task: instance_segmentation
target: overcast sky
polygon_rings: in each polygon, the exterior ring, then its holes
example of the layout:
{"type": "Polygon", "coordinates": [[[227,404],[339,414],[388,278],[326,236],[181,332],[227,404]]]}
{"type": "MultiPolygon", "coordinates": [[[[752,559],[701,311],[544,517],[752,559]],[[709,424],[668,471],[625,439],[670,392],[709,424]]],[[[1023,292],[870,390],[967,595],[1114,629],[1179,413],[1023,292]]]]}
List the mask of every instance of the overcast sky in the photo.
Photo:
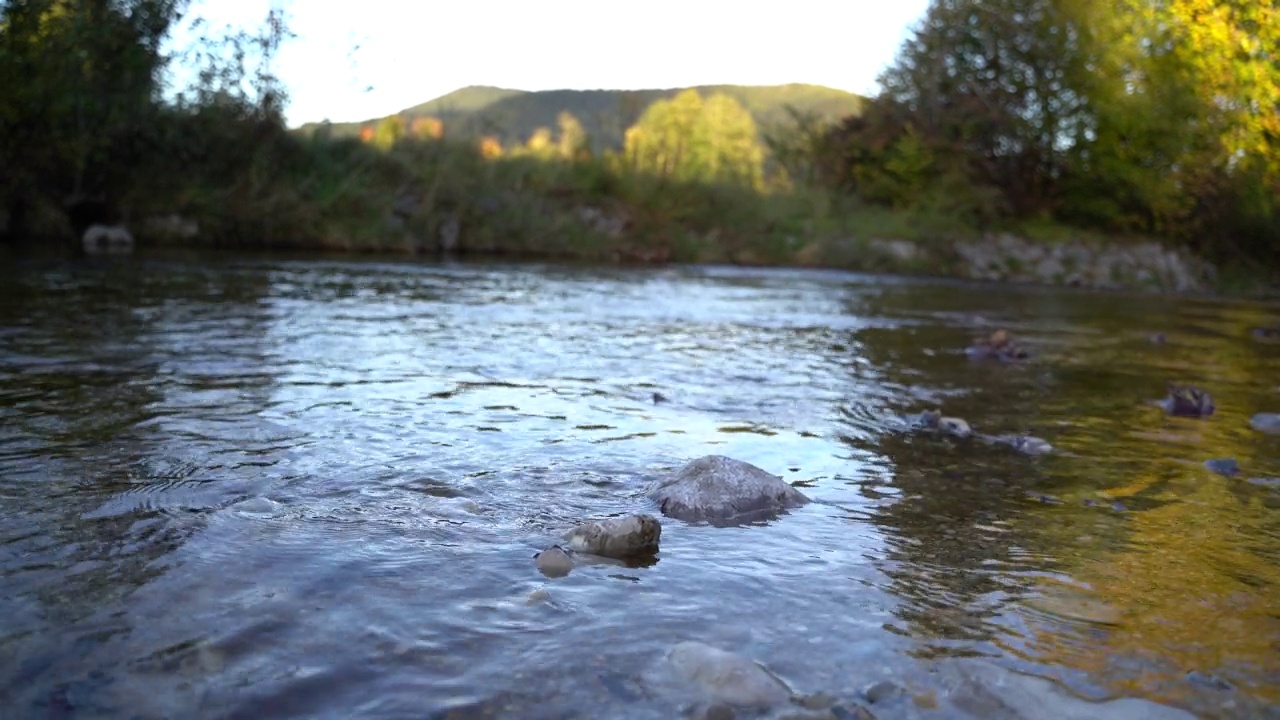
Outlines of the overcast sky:
{"type": "Polygon", "coordinates": [[[510,0],[366,0],[338,3],[295,0],[195,0],[190,17],[203,16],[213,25],[253,26],[261,22],[271,6],[283,7],[296,37],[282,50],[275,69],[291,92],[287,116],[290,125],[319,120],[346,121],[381,117],[469,85],[488,85],[525,90],[670,88],[694,85],[811,83],[867,94],[875,92],[877,75],[891,61],[910,27],[924,14],[928,0],[791,0],[780,2],[734,3],[709,0],[649,0],[642,2],[567,0],[539,3],[510,0]]]}

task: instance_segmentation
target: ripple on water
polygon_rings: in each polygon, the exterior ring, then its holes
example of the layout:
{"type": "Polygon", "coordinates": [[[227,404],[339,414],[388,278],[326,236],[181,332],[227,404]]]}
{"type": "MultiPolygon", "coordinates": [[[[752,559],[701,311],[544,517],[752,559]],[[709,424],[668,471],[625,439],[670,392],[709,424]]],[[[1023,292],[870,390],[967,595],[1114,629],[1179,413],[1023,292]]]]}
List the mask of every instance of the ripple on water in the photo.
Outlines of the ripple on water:
{"type": "MultiPolygon", "coordinates": [[[[947,715],[963,715],[940,678],[973,654],[997,657],[1097,697],[1113,692],[1173,701],[1212,717],[1254,717],[1280,700],[1275,671],[1278,530],[1272,493],[1245,480],[1280,475],[1278,439],[1247,428],[1280,371],[1280,358],[1246,334],[1266,321],[1260,306],[1081,293],[866,278],[847,274],[692,268],[637,270],[254,259],[162,262],[139,256],[110,267],[50,264],[0,280],[0,491],[6,514],[0,536],[0,689],[24,714],[390,717],[675,717],[691,700],[652,680],[652,666],[678,641],[697,640],[763,660],[798,690],[849,696],[872,681],[889,678],[947,715]],[[798,484],[818,502],[756,527],[713,528],[666,520],[658,562],[641,568],[590,564],[552,581],[537,573],[531,556],[581,520],[653,509],[643,490],[658,475],[708,452],[741,457],[798,484]],[[976,441],[906,431],[899,419],[931,406],[969,421],[977,433],[1043,436],[1063,452],[1036,459],[976,441]],[[1035,351],[1029,363],[969,363],[960,351],[974,336],[1007,326],[1035,351]],[[1168,379],[1202,384],[1220,409],[1205,421],[1166,417],[1154,404],[1168,379]],[[1215,477],[1200,466],[1210,457],[1235,457],[1241,476],[1215,477]]],[[[876,706],[878,717],[914,717],[915,703],[876,706]]]]}

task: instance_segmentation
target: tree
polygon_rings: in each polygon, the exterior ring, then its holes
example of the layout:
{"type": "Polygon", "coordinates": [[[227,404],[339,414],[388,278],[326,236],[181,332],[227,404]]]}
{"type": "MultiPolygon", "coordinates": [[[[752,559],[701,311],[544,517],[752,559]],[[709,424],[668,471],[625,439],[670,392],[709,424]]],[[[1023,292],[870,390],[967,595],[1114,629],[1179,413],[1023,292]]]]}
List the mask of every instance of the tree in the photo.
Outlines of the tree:
{"type": "Polygon", "coordinates": [[[0,179],[0,196],[10,205],[10,215],[24,216],[23,208],[34,201],[57,205],[79,197],[120,196],[143,179],[136,169],[152,159],[176,156],[176,144],[193,145],[227,133],[226,122],[204,122],[199,118],[207,109],[223,120],[232,117],[254,124],[260,121],[284,127],[281,116],[285,95],[270,70],[270,60],[288,33],[278,12],[272,12],[259,33],[238,32],[221,37],[206,36],[187,49],[186,58],[198,71],[194,85],[171,102],[163,100],[164,74],[170,60],[160,46],[188,10],[189,0],[8,0],[0,6],[0,162],[6,171],[0,179]],[[178,122],[213,133],[211,137],[194,138],[175,128],[178,122]]]}
{"type": "Polygon", "coordinates": [[[696,90],[689,89],[677,94],[673,99],[655,101],[625,133],[624,152],[633,169],[682,181],[725,182],[760,188],[763,181],[763,154],[754,119],[738,102],[723,94],[715,94],[704,102],[696,90]]]}
{"type": "Polygon", "coordinates": [[[583,125],[573,114],[563,110],[557,117],[557,123],[559,134],[557,145],[557,153],[562,159],[571,160],[579,160],[590,156],[590,148],[589,139],[583,125]]]}
{"type": "Polygon", "coordinates": [[[886,98],[911,110],[913,124],[925,140],[945,153],[966,157],[977,180],[1003,189],[1016,211],[1029,214],[1053,208],[1057,179],[1061,177],[1073,141],[1089,134],[1092,118],[1080,84],[1087,75],[1087,54],[1078,18],[1057,0],[934,0],[923,21],[903,47],[894,66],[881,77],[886,98]]]}
{"type": "Polygon", "coordinates": [[[382,150],[388,150],[406,136],[407,126],[405,119],[398,115],[392,115],[384,118],[378,122],[374,129],[372,140],[372,144],[382,150]]]}

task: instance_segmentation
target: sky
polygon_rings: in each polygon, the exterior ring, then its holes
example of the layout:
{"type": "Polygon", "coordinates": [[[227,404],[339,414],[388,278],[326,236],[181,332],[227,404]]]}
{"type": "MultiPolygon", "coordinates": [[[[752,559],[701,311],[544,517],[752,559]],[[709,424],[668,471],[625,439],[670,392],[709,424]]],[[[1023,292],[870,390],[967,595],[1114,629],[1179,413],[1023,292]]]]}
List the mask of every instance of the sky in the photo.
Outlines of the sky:
{"type": "Polygon", "coordinates": [[[649,0],[642,2],[567,0],[539,3],[502,0],[361,0],[357,2],[323,3],[312,0],[195,0],[188,18],[203,17],[213,27],[255,27],[272,7],[282,8],[294,37],[281,50],[274,68],[291,95],[285,118],[291,126],[327,119],[336,122],[380,118],[472,84],[525,90],[674,88],[696,85],[812,83],[869,95],[877,90],[876,80],[927,7],[929,0],[793,0],[735,4],[724,0],[649,0]]]}

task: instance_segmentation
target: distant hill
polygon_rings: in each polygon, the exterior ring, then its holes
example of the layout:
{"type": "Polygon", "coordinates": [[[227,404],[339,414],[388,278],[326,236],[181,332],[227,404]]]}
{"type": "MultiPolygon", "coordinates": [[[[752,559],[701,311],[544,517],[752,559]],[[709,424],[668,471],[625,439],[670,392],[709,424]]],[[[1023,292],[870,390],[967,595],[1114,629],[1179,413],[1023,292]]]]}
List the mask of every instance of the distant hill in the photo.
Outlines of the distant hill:
{"type": "MultiPolygon", "coordinates": [[[[596,149],[620,149],[624,133],[654,101],[674,96],[686,88],[642,90],[557,90],[533,92],[473,85],[396,113],[408,120],[419,117],[435,117],[443,121],[446,135],[469,137],[493,134],[505,144],[524,142],[539,127],[555,128],[558,114],[565,110],[577,117],[589,134],[596,149]]],[[[865,98],[855,94],[816,85],[789,84],[773,86],[714,85],[695,87],[704,97],[718,92],[731,96],[751,112],[762,130],[789,121],[787,106],[833,120],[860,113],[865,98]]],[[[362,127],[376,125],[382,118],[362,122],[330,124],[333,137],[356,136],[362,127]]],[[[313,132],[323,124],[310,123],[298,129],[304,133],[313,132]]]]}

